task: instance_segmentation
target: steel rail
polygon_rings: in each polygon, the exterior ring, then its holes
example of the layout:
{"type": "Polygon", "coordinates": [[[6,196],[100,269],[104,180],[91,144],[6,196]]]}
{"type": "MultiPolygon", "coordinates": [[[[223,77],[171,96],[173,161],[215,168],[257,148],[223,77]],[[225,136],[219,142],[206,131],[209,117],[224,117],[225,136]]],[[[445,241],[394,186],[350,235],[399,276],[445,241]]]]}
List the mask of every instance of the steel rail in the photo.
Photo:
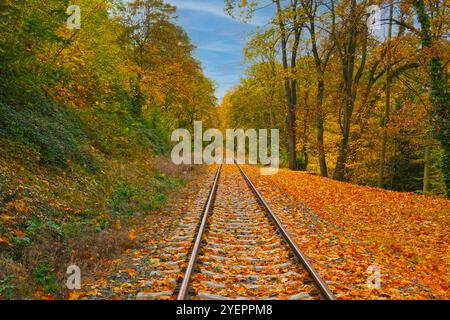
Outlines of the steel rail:
{"type": "Polygon", "coordinates": [[[335,296],[329,288],[325,281],[321,277],[317,271],[311,263],[307,257],[297,245],[284,227],[279,219],[272,210],[246,174],[240,166],[235,162],[239,170],[246,181],[251,190],[256,196],[258,200],[276,226],[278,230],[293,252],[296,257],[300,262],[312,278],[313,281],[325,300],[336,300],[335,296]]]}
{"type": "Polygon", "coordinates": [[[201,223],[188,265],[186,269],[182,283],[179,292],[177,296],[177,300],[187,300],[188,294],[189,285],[192,274],[196,265],[197,258],[200,250],[202,238],[207,224],[207,219],[210,212],[213,206],[214,200],[217,192],[218,184],[222,167],[222,164],[220,164],[215,176],[213,184],[204,209],[201,223]]]}

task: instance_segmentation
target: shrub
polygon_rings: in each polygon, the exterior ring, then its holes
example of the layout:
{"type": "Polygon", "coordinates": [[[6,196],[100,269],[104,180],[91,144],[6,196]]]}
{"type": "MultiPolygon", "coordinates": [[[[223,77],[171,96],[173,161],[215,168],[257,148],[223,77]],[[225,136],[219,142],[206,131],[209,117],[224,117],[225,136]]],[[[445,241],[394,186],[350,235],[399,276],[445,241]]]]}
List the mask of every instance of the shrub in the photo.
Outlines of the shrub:
{"type": "Polygon", "coordinates": [[[113,190],[112,199],[110,200],[110,204],[113,211],[118,214],[124,214],[131,215],[132,211],[132,203],[133,197],[135,197],[137,193],[137,189],[134,188],[122,182],[120,182],[115,186],[113,190]]]}
{"type": "MultiPolygon", "coordinates": [[[[66,110],[50,101],[34,97],[27,105],[14,106],[0,101],[0,139],[3,139],[16,142],[34,150],[39,156],[41,162],[45,164],[55,164],[66,168],[68,161],[75,162],[94,170],[96,170],[92,159],[88,154],[81,152],[80,145],[84,144],[86,138],[83,134],[78,119],[66,110]]],[[[17,156],[21,155],[20,149],[17,156]]]]}
{"type": "Polygon", "coordinates": [[[46,265],[39,265],[34,269],[32,274],[34,279],[38,285],[42,288],[45,294],[53,294],[57,292],[59,287],[58,286],[57,278],[56,275],[50,267],[46,265]]]}
{"type": "Polygon", "coordinates": [[[1,279],[0,280],[0,297],[1,297],[8,300],[12,299],[13,294],[16,288],[14,284],[12,282],[15,278],[15,276],[8,276],[8,277],[1,279]]]}

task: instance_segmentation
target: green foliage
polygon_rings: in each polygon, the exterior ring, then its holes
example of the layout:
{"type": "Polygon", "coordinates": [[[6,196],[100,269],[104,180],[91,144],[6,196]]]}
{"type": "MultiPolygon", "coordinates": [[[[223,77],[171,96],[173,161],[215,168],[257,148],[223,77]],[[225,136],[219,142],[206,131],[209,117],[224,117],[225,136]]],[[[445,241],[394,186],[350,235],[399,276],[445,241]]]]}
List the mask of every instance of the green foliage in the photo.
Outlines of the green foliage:
{"type": "MultiPolygon", "coordinates": [[[[432,186],[434,186],[434,190],[440,191],[446,194],[449,199],[450,195],[450,146],[444,147],[440,149],[439,158],[434,161],[439,165],[434,166],[434,168],[439,170],[437,174],[436,174],[439,178],[431,181],[432,186]]],[[[449,138],[446,139],[450,139],[450,136],[449,138]]]]}
{"type": "Polygon", "coordinates": [[[14,236],[11,238],[11,242],[17,246],[19,248],[21,248],[29,246],[32,242],[33,241],[29,238],[31,237],[23,236],[20,237],[14,236]]]}
{"type": "Polygon", "coordinates": [[[66,1],[58,1],[54,0],[46,1],[44,5],[41,0],[31,0],[17,1],[5,0],[0,3],[0,87],[2,93],[12,93],[18,96],[25,90],[32,90],[32,88],[39,88],[51,78],[57,77],[57,66],[40,62],[37,54],[43,52],[44,47],[64,44],[64,39],[57,35],[57,31],[66,20],[66,1]]]}
{"type": "Polygon", "coordinates": [[[131,186],[121,182],[114,187],[112,197],[110,201],[111,208],[115,214],[121,214],[132,215],[132,205],[133,199],[139,194],[139,190],[131,186]]]}
{"type": "Polygon", "coordinates": [[[161,192],[168,191],[166,190],[172,187],[183,186],[187,185],[186,184],[186,181],[184,179],[180,178],[171,178],[164,174],[160,173],[156,173],[153,179],[153,183],[157,190],[161,192]]]}
{"type": "Polygon", "coordinates": [[[384,186],[397,191],[407,191],[414,192],[421,189],[423,185],[422,181],[423,173],[423,161],[421,161],[421,154],[418,152],[417,147],[409,143],[407,139],[400,139],[394,143],[396,143],[397,153],[389,159],[389,177],[391,177],[391,181],[384,186]]]}
{"type": "Polygon", "coordinates": [[[148,137],[152,147],[153,151],[158,154],[166,154],[171,151],[169,147],[170,145],[170,133],[171,129],[176,129],[171,127],[164,124],[164,120],[159,114],[156,108],[153,108],[151,113],[150,120],[145,122],[147,130],[146,133],[148,137]]]}
{"type": "Polygon", "coordinates": [[[81,1],[77,3],[85,14],[81,30],[73,31],[65,29],[67,1],[48,0],[44,4],[36,0],[27,0],[20,2],[8,0],[1,3],[0,30],[0,138],[32,148],[38,155],[43,164],[65,167],[68,161],[82,165],[93,171],[99,168],[92,158],[90,145],[110,157],[132,157],[137,153],[152,151],[158,154],[168,153],[170,132],[177,127],[177,123],[189,124],[186,119],[200,118],[211,110],[215,101],[213,84],[203,76],[199,63],[193,57],[193,47],[185,32],[173,21],[176,9],[160,0],[127,3],[105,0],[81,1]],[[137,52],[141,41],[146,42],[143,47],[152,49],[140,56],[137,52]],[[141,14],[144,8],[148,16],[141,14]]]}
{"type": "Polygon", "coordinates": [[[149,205],[149,209],[154,210],[159,210],[166,201],[167,200],[167,196],[166,195],[161,193],[157,193],[152,199],[151,203],[149,205]]]}
{"type": "Polygon", "coordinates": [[[16,288],[14,284],[11,282],[17,277],[13,276],[7,276],[6,278],[0,279],[0,297],[1,297],[8,300],[12,299],[13,294],[16,288]]]}
{"type": "Polygon", "coordinates": [[[448,198],[450,198],[450,98],[448,81],[449,77],[446,67],[442,65],[442,60],[438,57],[433,57],[429,64],[429,71],[431,80],[430,99],[433,107],[434,123],[434,135],[441,143],[443,150],[441,161],[441,169],[443,174],[444,182],[446,186],[446,193],[448,198]]]}
{"type": "Polygon", "coordinates": [[[144,150],[148,152],[152,151],[157,154],[162,154],[167,152],[169,144],[167,140],[168,133],[162,129],[159,123],[153,123],[141,116],[136,118],[127,112],[120,111],[110,112],[99,109],[94,109],[80,114],[80,117],[86,124],[87,133],[92,144],[103,153],[110,155],[132,156],[137,152],[144,150]]]}
{"type": "Polygon", "coordinates": [[[171,178],[163,174],[157,173],[151,181],[150,187],[153,193],[148,190],[143,190],[129,183],[119,182],[113,189],[112,196],[110,200],[110,205],[111,209],[115,214],[122,215],[131,215],[136,212],[143,211],[150,211],[159,210],[167,200],[167,194],[176,187],[184,186],[187,182],[183,179],[171,178]]]}
{"type": "Polygon", "coordinates": [[[441,167],[446,190],[447,197],[450,198],[450,97],[448,81],[449,79],[448,69],[444,62],[448,58],[441,53],[431,51],[431,56],[427,57],[429,50],[436,46],[442,45],[442,53],[446,50],[443,43],[439,44],[440,39],[433,34],[438,27],[432,24],[439,23],[443,23],[438,19],[436,19],[436,14],[440,11],[439,6],[442,5],[445,9],[446,3],[430,4],[423,0],[416,0],[411,2],[415,9],[415,13],[420,26],[420,35],[422,46],[424,50],[424,57],[428,60],[427,71],[429,78],[429,100],[432,107],[433,129],[435,138],[440,141],[443,149],[443,153],[441,161],[441,167]]]}
{"type": "Polygon", "coordinates": [[[39,155],[41,162],[45,164],[54,164],[65,167],[68,161],[70,161],[94,168],[93,161],[88,154],[82,152],[80,146],[85,140],[80,124],[74,116],[66,110],[47,100],[41,99],[35,97],[30,99],[26,106],[15,106],[6,104],[0,101],[0,138],[6,139],[26,146],[35,150],[39,155]]]}
{"type": "Polygon", "coordinates": [[[39,265],[33,270],[32,274],[35,281],[43,290],[45,294],[53,294],[57,292],[59,287],[57,282],[57,278],[52,268],[46,265],[39,265]]]}
{"type": "Polygon", "coordinates": [[[66,223],[61,226],[61,230],[63,234],[67,237],[75,237],[80,234],[80,231],[84,230],[87,228],[92,227],[93,223],[92,222],[88,220],[89,221],[78,221],[66,223]]]}
{"type": "Polygon", "coordinates": [[[166,174],[156,173],[153,179],[153,184],[156,190],[156,194],[153,197],[150,203],[149,210],[159,210],[165,202],[166,202],[167,198],[166,194],[172,189],[178,187],[186,185],[186,180],[182,179],[171,178],[165,175],[166,174]]]}
{"type": "Polygon", "coordinates": [[[40,219],[33,219],[32,221],[28,221],[27,224],[26,231],[28,235],[32,236],[38,233],[39,231],[44,230],[53,232],[58,235],[61,236],[63,235],[63,230],[62,232],[61,226],[53,221],[49,221],[40,219]]]}

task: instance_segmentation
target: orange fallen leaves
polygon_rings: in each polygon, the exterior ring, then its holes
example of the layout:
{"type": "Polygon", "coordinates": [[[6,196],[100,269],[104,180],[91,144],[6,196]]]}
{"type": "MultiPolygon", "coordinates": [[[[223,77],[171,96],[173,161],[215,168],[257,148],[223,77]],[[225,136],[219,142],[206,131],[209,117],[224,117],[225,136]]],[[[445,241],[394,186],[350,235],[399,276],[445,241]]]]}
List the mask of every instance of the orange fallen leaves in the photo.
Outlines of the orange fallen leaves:
{"type": "Polygon", "coordinates": [[[127,273],[129,276],[134,277],[137,275],[137,271],[135,269],[127,268],[128,269],[123,269],[118,272],[123,273],[127,273]]]}
{"type": "Polygon", "coordinates": [[[0,220],[4,222],[9,222],[7,221],[15,220],[15,217],[13,216],[7,215],[5,214],[1,214],[0,216],[0,220]]]}
{"type": "Polygon", "coordinates": [[[15,200],[17,201],[12,201],[7,204],[6,207],[7,210],[16,210],[17,212],[24,213],[28,211],[28,208],[24,200],[15,200]]]}
{"type": "Polygon", "coordinates": [[[51,294],[47,294],[42,291],[43,290],[39,290],[35,292],[35,296],[40,299],[45,300],[53,300],[55,299],[53,295],[51,294]]]}
{"type": "Polygon", "coordinates": [[[21,237],[25,236],[25,232],[24,232],[21,230],[16,230],[12,233],[17,237],[21,237]]]}
{"type": "Polygon", "coordinates": [[[69,300],[77,300],[81,297],[82,293],[77,291],[73,291],[69,293],[69,300]]]}
{"type": "Polygon", "coordinates": [[[73,291],[69,292],[68,299],[71,300],[78,300],[85,297],[96,296],[99,294],[99,290],[98,289],[94,289],[92,290],[87,292],[79,291],[73,291]]]}
{"type": "Polygon", "coordinates": [[[11,244],[10,243],[9,239],[0,235],[0,244],[2,244],[2,243],[7,245],[11,244]]]}
{"type": "Polygon", "coordinates": [[[128,234],[128,238],[132,241],[135,241],[137,236],[136,237],[136,233],[135,230],[131,230],[128,234]]]}
{"type": "Polygon", "coordinates": [[[320,221],[325,221],[336,227],[330,228],[316,225],[317,231],[308,232],[295,227],[295,232],[304,233],[300,245],[319,267],[325,275],[335,272],[329,280],[335,282],[334,287],[341,290],[344,298],[382,298],[397,299],[414,298],[418,299],[439,298],[450,298],[449,284],[450,274],[450,252],[448,245],[450,241],[450,201],[440,198],[407,193],[394,192],[376,188],[358,186],[323,178],[302,172],[294,172],[282,169],[276,176],[260,176],[257,169],[246,166],[245,169],[250,173],[257,187],[261,188],[265,197],[273,200],[281,194],[285,194],[304,203],[307,207],[317,212],[320,221]],[[382,289],[378,291],[364,288],[364,283],[365,267],[375,263],[382,268],[382,289]],[[348,262],[340,266],[343,276],[339,276],[335,265],[320,267],[325,264],[325,256],[335,251],[348,262]],[[322,241],[317,235],[318,230],[322,232],[322,241]],[[331,241],[330,237],[335,237],[335,244],[331,241]]]}

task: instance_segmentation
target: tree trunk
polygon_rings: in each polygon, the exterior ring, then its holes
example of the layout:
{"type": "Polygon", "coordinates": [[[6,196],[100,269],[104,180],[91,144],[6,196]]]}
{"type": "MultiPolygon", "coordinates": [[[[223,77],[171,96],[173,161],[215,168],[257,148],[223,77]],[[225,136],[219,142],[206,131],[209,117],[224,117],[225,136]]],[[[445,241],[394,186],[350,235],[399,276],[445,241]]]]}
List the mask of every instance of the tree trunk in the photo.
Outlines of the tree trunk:
{"type": "Polygon", "coordinates": [[[288,104],[287,128],[288,132],[288,136],[289,158],[289,168],[292,170],[297,170],[297,162],[295,140],[296,142],[295,131],[295,110],[292,104],[288,104]]]}
{"type": "Polygon", "coordinates": [[[429,143],[425,146],[424,163],[424,167],[423,186],[423,193],[427,195],[430,191],[430,179],[431,153],[431,147],[429,143]]]}
{"type": "Polygon", "coordinates": [[[350,121],[353,110],[354,101],[353,94],[353,79],[356,45],[356,22],[355,20],[356,0],[352,0],[350,6],[350,13],[353,19],[352,23],[353,25],[349,34],[349,38],[346,47],[346,53],[344,57],[343,64],[344,92],[345,96],[344,115],[344,123],[342,127],[342,137],[339,149],[337,162],[333,178],[339,181],[343,181],[345,177],[345,171],[347,156],[349,139],[350,129],[350,121]]]}
{"type": "MultiPolygon", "coordinates": [[[[341,128],[342,132],[342,139],[340,144],[337,162],[333,178],[339,181],[343,181],[345,178],[346,163],[347,159],[350,133],[351,122],[358,85],[363,73],[366,64],[367,54],[367,46],[368,32],[367,27],[361,47],[362,52],[360,65],[355,73],[355,61],[358,42],[357,35],[357,26],[360,21],[359,13],[357,9],[357,0],[351,0],[350,7],[350,15],[352,20],[350,26],[348,39],[345,44],[345,49],[342,54],[344,89],[345,100],[344,109],[344,123],[341,128]]],[[[340,44],[338,47],[342,47],[340,44]]]]}
{"type": "MultiPolygon", "coordinates": [[[[291,82],[288,75],[286,73],[285,78],[285,90],[287,101],[287,124],[288,138],[289,160],[289,167],[292,171],[297,169],[297,163],[295,143],[295,107],[292,93],[291,82]]],[[[282,15],[282,11],[281,4],[280,0],[276,0],[278,21],[280,29],[281,37],[282,56],[283,66],[284,71],[286,72],[289,70],[287,54],[287,36],[284,21],[282,15]]]]}
{"type": "Polygon", "coordinates": [[[317,81],[316,111],[317,146],[318,157],[320,168],[321,176],[328,177],[328,172],[324,144],[324,125],[323,102],[325,87],[324,77],[328,62],[333,49],[330,48],[323,61],[320,56],[317,44],[317,39],[315,29],[316,26],[315,21],[317,11],[317,7],[314,7],[312,2],[305,7],[307,12],[309,12],[309,29],[311,37],[311,41],[312,51],[315,63],[318,80],[317,81]]]}
{"type": "Polygon", "coordinates": [[[379,172],[378,183],[378,187],[382,188],[384,183],[384,175],[386,155],[387,144],[388,134],[387,127],[390,119],[391,103],[391,86],[392,82],[391,75],[391,59],[390,44],[392,36],[392,30],[393,8],[393,0],[390,1],[389,22],[386,55],[387,59],[386,74],[386,92],[385,111],[385,115],[383,121],[383,131],[382,146],[380,160],[379,172]]]}
{"type": "Polygon", "coordinates": [[[328,170],[326,160],[324,145],[324,126],[323,111],[322,107],[323,107],[324,86],[323,82],[319,80],[318,85],[318,89],[316,103],[316,111],[317,113],[316,117],[317,133],[317,143],[318,157],[320,166],[321,176],[328,177],[328,170]]]}
{"type": "MultiPolygon", "coordinates": [[[[345,93],[344,121],[342,128],[342,137],[339,149],[338,157],[336,166],[333,178],[339,181],[344,181],[345,177],[345,172],[348,150],[351,123],[350,123],[354,105],[353,84],[353,71],[354,59],[349,57],[346,68],[344,91],[345,93]]],[[[349,54],[354,56],[354,47],[349,54]]]]}
{"type": "MultiPolygon", "coordinates": [[[[389,120],[390,112],[390,102],[386,102],[385,118],[383,121],[383,132],[382,143],[379,169],[378,182],[377,184],[381,189],[384,185],[384,178],[385,164],[387,145],[388,133],[387,128],[387,124],[389,120]]],[[[389,89],[386,93],[386,100],[390,99],[390,94],[388,94],[389,89]]]]}
{"type": "Polygon", "coordinates": [[[350,120],[351,114],[350,110],[353,106],[347,106],[345,112],[344,119],[344,123],[342,135],[342,139],[340,144],[338,157],[336,166],[333,178],[339,181],[344,181],[345,177],[345,171],[348,151],[348,147],[350,130],[350,120]]]}
{"type": "Polygon", "coordinates": [[[302,144],[301,159],[299,162],[299,169],[303,171],[306,171],[308,167],[309,159],[307,147],[308,143],[308,122],[310,113],[310,109],[308,101],[309,101],[309,92],[307,91],[305,92],[304,101],[304,117],[302,127],[302,144]]]}

